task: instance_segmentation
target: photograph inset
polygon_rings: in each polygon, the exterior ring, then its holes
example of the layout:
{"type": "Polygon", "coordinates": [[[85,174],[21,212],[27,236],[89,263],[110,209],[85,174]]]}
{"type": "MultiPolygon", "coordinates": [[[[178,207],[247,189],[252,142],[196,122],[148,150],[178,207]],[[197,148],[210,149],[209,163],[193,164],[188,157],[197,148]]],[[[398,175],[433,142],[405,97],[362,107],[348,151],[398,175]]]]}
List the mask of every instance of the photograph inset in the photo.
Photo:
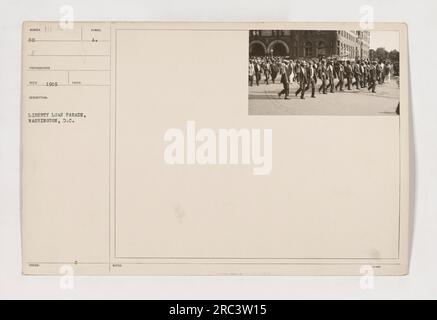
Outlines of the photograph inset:
{"type": "Polygon", "coordinates": [[[248,74],[249,96],[249,115],[386,115],[399,116],[400,95],[399,78],[399,31],[315,30],[251,30],[249,37],[249,59],[248,74]]]}

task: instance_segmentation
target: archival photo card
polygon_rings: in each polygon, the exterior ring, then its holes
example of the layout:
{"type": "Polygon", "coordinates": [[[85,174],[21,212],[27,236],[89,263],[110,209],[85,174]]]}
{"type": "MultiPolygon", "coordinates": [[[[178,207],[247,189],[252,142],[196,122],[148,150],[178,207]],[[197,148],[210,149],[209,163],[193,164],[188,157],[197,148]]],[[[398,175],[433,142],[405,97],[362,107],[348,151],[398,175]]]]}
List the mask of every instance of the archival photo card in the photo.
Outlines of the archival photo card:
{"type": "Polygon", "coordinates": [[[409,253],[409,111],[407,27],[399,23],[375,23],[373,29],[364,29],[357,23],[303,23],[82,22],[67,27],[56,22],[29,21],[23,24],[22,53],[22,225],[23,273],[27,275],[58,275],[68,270],[78,275],[362,275],[363,271],[378,275],[403,275],[408,273],[409,253]]]}

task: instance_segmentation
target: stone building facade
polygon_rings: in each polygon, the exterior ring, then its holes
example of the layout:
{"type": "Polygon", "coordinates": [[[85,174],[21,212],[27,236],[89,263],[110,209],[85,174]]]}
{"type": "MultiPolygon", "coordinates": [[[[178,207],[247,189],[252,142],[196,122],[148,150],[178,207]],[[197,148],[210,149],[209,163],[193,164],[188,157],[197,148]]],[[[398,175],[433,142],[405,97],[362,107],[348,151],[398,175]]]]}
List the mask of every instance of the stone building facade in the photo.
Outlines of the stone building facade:
{"type": "Polygon", "coordinates": [[[370,33],[366,31],[330,30],[324,30],[320,31],[314,30],[307,30],[303,31],[297,30],[250,30],[249,51],[250,56],[261,56],[265,55],[284,56],[288,56],[291,58],[300,58],[337,57],[350,59],[361,58],[368,58],[369,53],[370,33]]]}

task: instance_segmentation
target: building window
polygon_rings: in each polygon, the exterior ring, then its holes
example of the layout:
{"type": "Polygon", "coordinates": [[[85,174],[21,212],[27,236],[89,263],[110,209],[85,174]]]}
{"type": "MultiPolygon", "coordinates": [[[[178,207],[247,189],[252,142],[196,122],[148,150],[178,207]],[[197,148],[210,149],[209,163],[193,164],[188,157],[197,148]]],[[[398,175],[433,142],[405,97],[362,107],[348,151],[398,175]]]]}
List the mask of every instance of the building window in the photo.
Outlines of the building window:
{"type": "Polygon", "coordinates": [[[305,44],[304,53],[305,57],[311,57],[313,55],[313,51],[312,44],[311,42],[306,42],[305,44]]]}
{"type": "Polygon", "coordinates": [[[326,44],[324,41],[320,41],[318,44],[318,51],[317,55],[320,56],[325,56],[327,55],[327,51],[326,44]]]}

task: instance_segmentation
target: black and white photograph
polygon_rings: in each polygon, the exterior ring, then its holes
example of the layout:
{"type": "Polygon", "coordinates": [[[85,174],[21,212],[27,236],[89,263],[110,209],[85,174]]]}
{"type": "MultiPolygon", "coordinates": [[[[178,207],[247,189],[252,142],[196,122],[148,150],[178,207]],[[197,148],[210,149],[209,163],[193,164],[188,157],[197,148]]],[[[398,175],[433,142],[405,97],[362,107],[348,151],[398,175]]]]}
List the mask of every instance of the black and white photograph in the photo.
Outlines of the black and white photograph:
{"type": "Polygon", "coordinates": [[[398,116],[400,107],[399,31],[339,30],[250,30],[249,41],[248,83],[249,89],[249,115],[377,115],[398,116]]]}

